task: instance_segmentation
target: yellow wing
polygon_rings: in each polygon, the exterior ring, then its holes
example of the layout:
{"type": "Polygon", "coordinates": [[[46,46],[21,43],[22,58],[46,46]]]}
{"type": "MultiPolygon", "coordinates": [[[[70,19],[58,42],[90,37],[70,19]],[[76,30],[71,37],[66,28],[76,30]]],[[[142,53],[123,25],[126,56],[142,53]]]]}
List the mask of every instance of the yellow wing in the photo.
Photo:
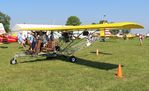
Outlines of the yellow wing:
{"type": "Polygon", "coordinates": [[[87,29],[106,29],[104,28],[108,29],[106,28],[111,29],[136,29],[145,28],[143,26],[135,23],[129,22],[120,22],[118,23],[101,24],[89,25],[74,26],[57,26],[53,27],[55,26],[51,27],[45,27],[47,26],[43,27],[44,26],[40,27],[24,27],[19,29],[19,30],[32,31],[30,30],[39,31],[75,31],[87,29]]]}

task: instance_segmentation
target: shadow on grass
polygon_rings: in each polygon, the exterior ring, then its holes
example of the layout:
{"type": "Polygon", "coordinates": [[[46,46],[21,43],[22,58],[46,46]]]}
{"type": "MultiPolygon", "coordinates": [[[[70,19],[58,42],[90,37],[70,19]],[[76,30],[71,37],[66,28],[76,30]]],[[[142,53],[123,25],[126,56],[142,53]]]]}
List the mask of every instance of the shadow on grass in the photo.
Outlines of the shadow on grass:
{"type": "Polygon", "coordinates": [[[47,61],[51,61],[56,60],[56,58],[52,58],[50,59],[38,59],[26,61],[20,62],[18,63],[27,63],[38,62],[47,61]]]}
{"type": "MultiPolygon", "coordinates": [[[[84,59],[76,57],[77,58],[77,62],[74,62],[74,64],[76,64],[90,67],[98,69],[107,70],[109,70],[117,68],[119,66],[117,64],[113,64],[109,63],[100,62],[89,60],[84,59]]],[[[53,58],[43,59],[39,59],[27,61],[21,62],[19,63],[30,63],[34,62],[47,61],[52,60],[50,61],[54,60],[58,60],[57,59],[62,61],[69,62],[68,60],[69,56],[58,56],[57,58],[53,58]]]]}
{"type": "MultiPolygon", "coordinates": [[[[108,53],[102,52],[98,52],[99,54],[108,55],[112,55],[112,53],[108,53]]],[[[93,51],[92,51],[93,52],[89,52],[95,54],[97,53],[93,51]]]]}
{"type": "Polygon", "coordinates": [[[8,42],[3,42],[3,44],[11,44],[8,42]]]}
{"type": "Polygon", "coordinates": [[[77,64],[82,65],[90,67],[104,70],[108,70],[117,68],[119,66],[117,64],[113,64],[109,63],[101,62],[94,61],[82,59],[81,58],[77,58],[78,61],[74,64],[77,64]]]}
{"type": "Polygon", "coordinates": [[[9,47],[7,46],[0,46],[0,48],[1,48],[5,49],[9,47]]]}

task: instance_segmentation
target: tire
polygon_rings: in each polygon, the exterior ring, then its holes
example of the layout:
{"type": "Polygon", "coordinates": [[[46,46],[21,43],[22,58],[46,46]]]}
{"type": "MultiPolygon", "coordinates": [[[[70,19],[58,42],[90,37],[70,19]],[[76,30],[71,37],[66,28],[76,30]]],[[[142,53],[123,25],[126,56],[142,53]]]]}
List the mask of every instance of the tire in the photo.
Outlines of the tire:
{"type": "Polygon", "coordinates": [[[10,60],[10,64],[14,65],[17,64],[17,60],[13,58],[13,59],[10,60]]]}
{"type": "Polygon", "coordinates": [[[74,62],[78,61],[77,60],[75,56],[71,56],[69,59],[69,61],[74,63],[74,62]]]}

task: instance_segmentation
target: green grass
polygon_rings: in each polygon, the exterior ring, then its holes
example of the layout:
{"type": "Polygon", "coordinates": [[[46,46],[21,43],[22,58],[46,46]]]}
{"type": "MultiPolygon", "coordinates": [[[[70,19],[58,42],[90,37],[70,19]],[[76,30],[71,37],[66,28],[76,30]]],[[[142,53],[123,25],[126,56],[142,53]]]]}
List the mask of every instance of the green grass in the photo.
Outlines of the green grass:
{"type": "Polygon", "coordinates": [[[88,48],[82,49],[75,54],[78,59],[77,63],[68,62],[63,59],[51,60],[45,60],[41,58],[33,58],[27,57],[19,58],[18,61],[25,63],[20,63],[16,65],[10,65],[9,60],[13,57],[16,52],[19,52],[23,49],[19,49],[18,44],[14,43],[10,44],[1,44],[0,47],[0,91],[149,91],[149,39],[145,39],[143,46],[139,46],[139,42],[138,39],[130,40],[122,40],[119,39],[115,40],[107,40],[107,42],[97,42],[92,45],[88,48]],[[117,71],[117,64],[122,64],[123,75],[124,77],[120,79],[115,78],[115,74],[117,71]],[[100,52],[98,57],[95,53],[96,49],[99,49],[100,52]]]}

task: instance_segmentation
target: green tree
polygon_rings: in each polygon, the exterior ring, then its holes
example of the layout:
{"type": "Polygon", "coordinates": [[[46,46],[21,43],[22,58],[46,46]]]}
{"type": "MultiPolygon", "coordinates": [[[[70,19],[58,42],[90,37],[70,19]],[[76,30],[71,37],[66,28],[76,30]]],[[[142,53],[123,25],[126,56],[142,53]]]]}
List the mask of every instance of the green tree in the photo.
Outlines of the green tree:
{"type": "Polygon", "coordinates": [[[106,20],[100,20],[99,23],[100,24],[108,23],[108,21],[106,20]]]}
{"type": "Polygon", "coordinates": [[[117,29],[112,29],[114,30],[110,30],[110,33],[114,35],[118,34],[119,32],[119,30],[117,29]]]}
{"type": "Polygon", "coordinates": [[[7,15],[1,12],[0,13],[0,23],[3,23],[4,27],[6,31],[6,32],[10,32],[10,22],[11,18],[7,15]]]}
{"type": "Polygon", "coordinates": [[[92,25],[95,25],[97,23],[93,22],[92,25]]]}
{"type": "Polygon", "coordinates": [[[124,29],[120,31],[123,33],[121,34],[126,34],[130,33],[130,30],[124,29]]]}
{"type": "Polygon", "coordinates": [[[80,25],[81,24],[80,19],[76,16],[70,16],[67,20],[66,25],[74,25],[72,26],[80,25]]]}

